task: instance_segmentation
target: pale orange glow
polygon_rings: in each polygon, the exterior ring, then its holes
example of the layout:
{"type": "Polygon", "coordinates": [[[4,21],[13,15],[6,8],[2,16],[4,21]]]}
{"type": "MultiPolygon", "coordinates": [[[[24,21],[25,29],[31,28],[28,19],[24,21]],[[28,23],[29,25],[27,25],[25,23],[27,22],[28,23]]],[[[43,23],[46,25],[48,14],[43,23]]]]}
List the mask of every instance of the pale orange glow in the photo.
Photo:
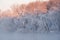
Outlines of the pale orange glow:
{"type": "MultiPolygon", "coordinates": [[[[3,13],[0,12],[1,13],[0,16],[1,17],[18,17],[24,15],[24,14],[29,12],[31,14],[37,11],[45,13],[48,11],[47,8],[48,2],[42,2],[42,3],[39,1],[34,1],[36,2],[31,2],[27,4],[23,4],[19,5],[20,4],[15,4],[10,7],[10,9],[8,9],[2,12],[3,13]]],[[[53,4],[54,4],[58,1],[55,2],[51,5],[53,9],[57,9],[55,5],[53,8],[53,4]]],[[[51,1],[53,2],[52,0],[51,1]]],[[[49,2],[50,2],[50,1],[49,1],[49,2]]]]}
{"type": "Polygon", "coordinates": [[[47,6],[46,8],[47,2],[40,3],[42,2],[38,1],[35,1],[37,2],[30,3],[25,7],[27,8],[25,8],[27,12],[35,12],[36,11],[47,12],[47,6]]]}
{"type": "Polygon", "coordinates": [[[21,4],[19,5],[24,4],[28,4],[28,3],[37,1],[44,2],[48,2],[50,0],[0,0],[0,8],[3,10],[9,9],[12,4],[21,4]]]}
{"type": "Polygon", "coordinates": [[[7,11],[3,11],[0,15],[0,17],[15,17],[19,15],[10,10],[5,10],[7,11]]]}
{"type": "Polygon", "coordinates": [[[46,8],[47,2],[40,3],[42,2],[38,1],[35,1],[37,2],[30,2],[29,4],[25,5],[26,4],[18,5],[20,4],[15,5],[15,4],[10,7],[10,9],[8,9],[2,12],[2,14],[0,16],[3,17],[1,16],[10,17],[15,17],[20,15],[24,15],[26,11],[26,14],[28,12],[32,13],[36,11],[47,12],[47,6],[46,8]]]}

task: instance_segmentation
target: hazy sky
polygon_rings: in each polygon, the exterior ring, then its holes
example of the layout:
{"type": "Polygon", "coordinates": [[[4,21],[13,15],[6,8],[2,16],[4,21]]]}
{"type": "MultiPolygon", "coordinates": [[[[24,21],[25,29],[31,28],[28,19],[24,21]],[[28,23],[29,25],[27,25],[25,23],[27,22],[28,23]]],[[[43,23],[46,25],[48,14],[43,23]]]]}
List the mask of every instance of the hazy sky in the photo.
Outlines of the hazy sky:
{"type": "MultiPolygon", "coordinates": [[[[12,4],[18,4],[16,3],[21,4],[23,3],[24,4],[34,1],[37,1],[35,0],[0,0],[0,9],[4,10],[9,8],[12,4]]],[[[43,0],[45,1],[47,0],[43,0]]]]}

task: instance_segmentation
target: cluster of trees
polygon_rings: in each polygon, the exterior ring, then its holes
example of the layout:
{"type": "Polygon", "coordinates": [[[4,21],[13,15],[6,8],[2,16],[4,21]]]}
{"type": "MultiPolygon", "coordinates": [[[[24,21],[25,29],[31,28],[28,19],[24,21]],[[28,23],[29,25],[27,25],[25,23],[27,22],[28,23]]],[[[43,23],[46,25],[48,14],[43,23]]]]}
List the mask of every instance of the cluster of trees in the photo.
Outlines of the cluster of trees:
{"type": "Polygon", "coordinates": [[[60,17],[59,19],[60,15],[60,11],[52,11],[54,10],[50,11],[49,12],[45,14],[41,13],[36,13],[38,14],[33,15],[29,13],[25,14],[26,15],[21,16],[18,18],[12,18],[8,17],[0,18],[0,29],[4,31],[13,32],[53,32],[51,31],[55,32],[60,31],[60,17]]]}
{"type": "MultiPolygon", "coordinates": [[[[48,11],[46,13],[40,12],[40,11],[35,11],[36,12],[30,13],[29,11],[28,13],[20,12],[20,10],[18,10],[20,8],[17,6],[17,7],[15,6],[11,8],[13,9],[13,15],[12,16],[14,15],[14,16],[16,16],[16,17],[10,17],[10,16],[9,17],[7,16],[6,15],[4,17],[0,18],[0,31],[7,31],[7,32],[59,32],[60,31],[60,6],[58,6],[58,4],[55,5],[56,4],[51,2],[46,6],[48,11]],[[22,14],[24,14],[23,16],[22,14]],[[15,14],[16,14],[16,15],[15,14]],[[18,14],[18,15],[17,15],[18,14]],[[6,17],[5,17],[6,16],[6,17]],[[18,16],[18,17],[17,17],[18,16]]],[[[23,8],[22,9],[24,9],[25,8],[24,5],[22,5],[23,8]]],[[[9,11],[7,13],[11,13],[9,11]]],[[[21,10],[21,11],[23,11],[23,10],[21,10]]],[[[5,12],[4,13],[5,13],[5,12]]]]}

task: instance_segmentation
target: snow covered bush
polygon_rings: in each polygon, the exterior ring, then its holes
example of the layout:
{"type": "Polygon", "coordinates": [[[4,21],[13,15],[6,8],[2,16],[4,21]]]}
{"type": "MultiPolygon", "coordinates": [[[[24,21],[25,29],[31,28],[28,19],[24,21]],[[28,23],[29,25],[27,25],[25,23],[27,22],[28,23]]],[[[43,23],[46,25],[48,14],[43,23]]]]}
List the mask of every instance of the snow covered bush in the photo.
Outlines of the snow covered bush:
{"type": "Polygon", "coordinates": [[[33,15],[28,13],[24,15],[19,17],[20,18],[15,18],[5,17],[0,19],[0,30],[11,32],[56,32],[60,31],[60,17],[59,19],[60,15],[60,11],[49,11],[48,13],[44,14],[39,12],[39,13],[33,15]]]}
{"type": "Polygon", "coordinates": [[[56,32],[60,31],[60,17],[59,19],[60,15],[60,11],[49,11],[48,13],[44,14],[39,12],[39,13],[33,15],[28,13],[24,15],[19,17],[20,18],[12,18],[8,17],[0,18],[0,30],[11,32],[56,32]]]}

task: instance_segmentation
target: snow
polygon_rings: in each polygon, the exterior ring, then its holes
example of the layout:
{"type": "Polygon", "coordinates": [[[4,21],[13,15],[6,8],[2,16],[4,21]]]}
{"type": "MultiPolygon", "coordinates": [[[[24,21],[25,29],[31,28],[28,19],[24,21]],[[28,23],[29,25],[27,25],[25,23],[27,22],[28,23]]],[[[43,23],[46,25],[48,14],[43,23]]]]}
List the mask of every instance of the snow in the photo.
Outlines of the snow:
{"type": "Polygon", "coordinates": [[[0,33],[0,40],[60,40],[60,34],[58,33],[0,33]]]}
{"type": "Polygon", "coordinates": [[[12,18],[8,17],[0,18],[0,31],[9,32],[60,32],[60,17],[59,19],[60,15],[60,11],[49,11],[48,13],[44,14],[39,12],[38,14],[34,15],[28,13],[18,18],[12,18]]]}

